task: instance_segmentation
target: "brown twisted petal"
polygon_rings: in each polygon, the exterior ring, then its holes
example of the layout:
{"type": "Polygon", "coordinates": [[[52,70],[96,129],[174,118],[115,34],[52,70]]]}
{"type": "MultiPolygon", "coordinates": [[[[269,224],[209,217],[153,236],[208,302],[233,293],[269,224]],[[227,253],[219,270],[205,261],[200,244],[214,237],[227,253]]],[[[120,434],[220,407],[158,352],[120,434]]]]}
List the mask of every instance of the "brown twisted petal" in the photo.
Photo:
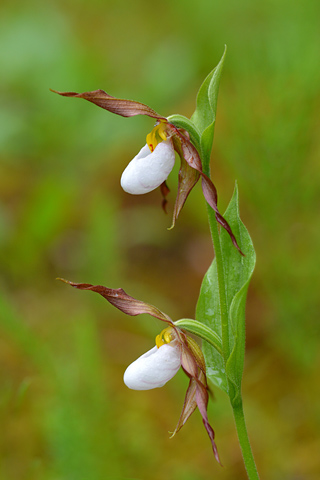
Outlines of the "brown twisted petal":
{"type": "Polygon", "coordinates": [[[207,382],[205,372],[203,369],[205,369],[203,355],[199,355],[200,348],[196,348],[193,340],[187,337],[187,342],[182,347],[182,360],[181,364],[184,371],[190,379],[190,381],[180,418],[174,433],[175,433],[182,427],[193,412],[195,408],[195,405],[198,406],[205,427],[209,436],[214,454],[217,461],[221,464],[216,445],[214,440],[215,436],[214,432],[209,422],[207,414],[208,395],[207,382]]]}
{"type": "Polygon", "coordinates": [[[125,117],[130,117],[138,115],[146,115],[153,118],[158,119],[166,120],[166,118],[160,115],[148,106],[142,103],[129,100],[121,99],[111,96],[101,89],[93,91],[81,93],[71,92],[62,92],[51,89],[49,90],[62,96],[80,98],[90,101],[100,107],[118,115],[125,117]]]}
{"type": "Polygon", "coordinates": [[[136,299],[127,294],[123,289],[113,289],[98,285],[94,285],[83,283],[76,283],[60,278],[59,279],[63,282],[70,285],[75,288],[82,290],[90,290],[99,294],[105,298],[108,302],[123,312],[131,316],[135,316],[143,313],[148,314],[171,325],[176,329],[170,317],[155,307],[142,301],[136,299]]]}
{"type": "Polygon", "coordinates": [[[179,431],[189,418],[195,410],[197,406],[196,395],[197,384],[195,378],[198,374],[197,362],[195,357],[192,353],[188,346],[190,337],[186,335],[183,331],[179,329],[179,339],[181,347],[181,365],[184,371],[190,379],[189,385],[186,393],[184,402],[183,406],[178,423],[174,431],[171,436],[172,437],[179,431]]]}
{"type": "MultiPolygon", "coordinates": [[[[216,219],[221,226],[227,231],[235,247],[237,248],[241,255],[244,255],[239,246],[230,226],[223,216],[220,213],[217,206],[217,191],[212,181],[202,170],[202,163],[198,151],[185,135],[184,135],[172,124],[168,123],[168,129],[171,130],[173,136],[179,140],[181,153],[188,165],[193,169],[197,171],[202,178],[202,188],[205,199],[215,212],[216,219]]],[[[190,188],[185,196],[184,201],[181,206],[177,206],[177,212],[179,213],[191,189],[190,188]]]]}
{"type": "Polygon", "coordinates": [[[195,379],[197,383],[196,394],[196,399],[197,405],[201,414],[203,423],[210,438],[214,454],[217,461],[221,464],[217,448],[214,440],[215,434],[209,422],[207,414],[208,394],[207,388],[199,379],[195,379]]]}
{"type": "Polygon", "coordinates": [[[185,339],[186,345],[192,354],[192,355],[195,360],[197,365],[202,371],[205,376],[206,374],[206,368],[204,356],[202,351],[200,347],[196,341],[192,338],[189,336],[185,335],[185,339]]]}
{"type": "Polygon", "coordinates": [[[189,384],[185,397],[183,406],[178,423],[174,431],[171,436],[171,438],[181,429],[197,407],[197,403],[195,398],[197,385],[195,379],[191,378],[189,384]]]}
{"type": "Polygon", "coordinates": [[[199,172],[188,164],[185,159],[181,147],[181,141],[177,140],[177,138],[173,135],[174,146],[180,157],[181,163],[179,173],[177,195],[174,208],[172,224],[170,228],[173,228],[178,217],[180,213],[189,194],[198,181],[200,177],[199,172]]]}

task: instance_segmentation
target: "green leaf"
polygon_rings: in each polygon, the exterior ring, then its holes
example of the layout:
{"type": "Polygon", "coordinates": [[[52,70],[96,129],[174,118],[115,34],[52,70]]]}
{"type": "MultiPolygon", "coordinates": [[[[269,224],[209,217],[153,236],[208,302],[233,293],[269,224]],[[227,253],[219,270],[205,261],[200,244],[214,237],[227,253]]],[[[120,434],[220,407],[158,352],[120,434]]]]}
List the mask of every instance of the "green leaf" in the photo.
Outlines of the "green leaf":
{"type": "Polygon", "coordinates": [[[191,120],[184,116],[179,114],[173,114],[167,118],[167,120],[178,128],[182,128],[188,132],[190,136],[191,141],[197,149],[198,151],[200,148],[200,133],[197,128],[191,120]]]}
{"type": "MultiPolygon", "coordinates": [[[[244,362],[245,340],[245,311],[246,297],[249,284],[255,265],[255,253],[250,236],[239,215],[237,184],[233,196],[224,216],[232,228],[241,249],[245,253],[245,257],[241,256],[231,243],[228,234],[222,229],[220,235],[220,239],[224,268],[224,279],[227,296],[228,319],[229,329],[230,355],[226,362],[218,352],[208,344],[202,345],[206,361],[208,376],[214,383],[231,396],[230,401],[235,404],[240,395],[241,383],[244,362]],[[230,389],[227,384],[231,382],[235,388],[230,389]]],[[[221,319],[216,262],[214,259],[203,280],[197,307],[196,319],[208,326],[221,338],[221,319]]]]}
{"type": "Polygon", "coordinates": [[[210,344],[222,355],[222,342],[220,337],[212,330],[206,325],[195,320],[189,319],[181,319],[175,322],[174,322],[176,326],[196,335],[210,344]]]}
{"type": "MultiPolygon", "coordinates": [[[[216,333],[220,339],[222,336],[219,293],[216,264],[214,259],[203,280],[197,305],[196,312],[196,319],[207,326],[216,333]]],[[[224,360],[222,354],[206,343],[202,343],[202,348],[205,359],[208,378],[217,386],[228,394],[228,383],[226,375],[224,360]]]]}
{"type": "Polygon", "coordinates": [[[197,97],[196,109],[191,118],[192,121],[200,132],[201,136],[201,149],[202,153],[206,153],[205,158],[207,158],[211,151],[213,139],[216,114],[218,93],[221,74],[226,53],[226,46],[223,55],[219,63],[210,73],[206,78],[200,88],[197,97]]]}

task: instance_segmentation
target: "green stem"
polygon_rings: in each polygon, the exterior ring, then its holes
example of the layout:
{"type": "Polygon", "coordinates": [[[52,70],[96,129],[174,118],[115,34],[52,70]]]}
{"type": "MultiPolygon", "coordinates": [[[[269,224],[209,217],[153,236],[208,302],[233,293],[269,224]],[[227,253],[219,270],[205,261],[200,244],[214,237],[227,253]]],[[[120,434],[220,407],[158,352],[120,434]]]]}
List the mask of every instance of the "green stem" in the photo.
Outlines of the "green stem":
{"type": "Polygon", "coordinates": [[[248,477],[251,480],[259,480],[259,477],[251,447],[247,431],[244,414],[243,408],[242,401],[237,404],[237,405],[232,407],[238,436],[239,442],[241,449],[244,462],[248,477]]]}
{"type": "MultiPolygon", "coordinates": [[[[211,207],[207,204],[207,208],[209,224],[215,254],[219,293],[222,336],[222,349],[225,367],[230,356],[229,327],[228,323],[229,319],[226,290],[224,268],[222,252],[218,227],[214,212],[211,207]]],[[[258,480],[259,478],[247,432],[242,402],[241,392],[240,391],[237,403],[232,405],[237,432],[240,446],[245,466],[249,480],[258,480]]],[[[234,386],[227,375],[229,399],[235,398],[234,386]]],[[[203,165],[203,172],[210,178],[209,158],[204,158],[203,165]]]]}

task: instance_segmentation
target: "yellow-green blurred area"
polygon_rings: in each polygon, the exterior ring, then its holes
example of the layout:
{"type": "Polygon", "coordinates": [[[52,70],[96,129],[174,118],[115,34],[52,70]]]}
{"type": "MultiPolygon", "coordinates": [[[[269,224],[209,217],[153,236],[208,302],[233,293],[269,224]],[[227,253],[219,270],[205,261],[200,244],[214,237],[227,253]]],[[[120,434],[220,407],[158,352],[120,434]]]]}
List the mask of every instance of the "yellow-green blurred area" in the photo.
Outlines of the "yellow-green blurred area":
{"type": "Polygon", "coordinates": [[[170,188],[168,215],[162,212],[160,191],[136,198],[121,191],[119,181],[123,169],[145,143],[146,134],[154,127],[148,117],[120,118],[82,100],[59,97],[48,89],[82,92],[101,88],[115,96],[141,101],[165,116],[178,112],[189,117],[194,112],[196,91],[207,74],[217,64],[227,43],[228,49],[220,90],[211,171],[218,190],[220,211],[226,209],[236,178],[239,184],[241,217],[251,233],[257,253],[257,265],[249,292],[247,310],[247,346],[243,391],[248,430],[261,477],[270,480],[314,480],[320,478],[319,334],[320,204],[319,84],[320,6],[318,0],[241,0],[165,0],[161,2],[112,0],[23,2],[3,0],[0,9],[0,283],[0,416],[1,480],[102,480],[138,479],[171,480],[246,479],[228,399],[214,387],[208,410],[223,466],[217,465],[198,411],[174,438],[168,438],[179,417],[189,379],[181,372],[163,388],[145,392],[130,391],[121,381],[126,366],[154,345],[154,338],[164,326],[149,316],[127,317],[95,294],[73,290],[55,277],[125,289],[130,295],[153,304],[175,319],[193,318],[201,280],[213,257],[200,184],[191,194],[174,229],[168,232],[177,186],[178,162],[168,181],[170,188]]]}

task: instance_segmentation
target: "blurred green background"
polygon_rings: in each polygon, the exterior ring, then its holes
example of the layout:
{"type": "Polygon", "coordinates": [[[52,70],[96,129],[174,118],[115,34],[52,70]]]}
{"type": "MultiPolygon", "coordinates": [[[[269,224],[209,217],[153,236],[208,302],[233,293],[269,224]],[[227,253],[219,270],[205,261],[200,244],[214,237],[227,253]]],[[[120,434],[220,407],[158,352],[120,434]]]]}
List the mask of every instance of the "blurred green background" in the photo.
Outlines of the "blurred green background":
{"type": "Polygon", "coordinates": [[[154,3],[146,0],[32,1],[3,0],[0,9],[0,266],[0,350],[1,480],[51,480],[152,479],[197,480],[246,478],[227,397],[216,390],[209,406],[209,419],[215,430],[223,468],[216,463],[198,411],[173,440],[169,436],[179,418],[188,382],[182,372],[164,388],[148,392],[129,391],[121,378],[127,365],[154,345],[154,337],[164,327],[150,317],[127,318],[95,294],[76,291],[54,280],[59,276],[76,281],[124,288],[129,294],[158,306],[173,318],[193,317],[201,280],[213,257],[201,188],[195,187],[173,231],[168,231],[176,190],[178,165],[170,177],[169,216],[162,213],[159,191],[138,198],[123,193],[118,182],[125,166],[141,147],[153,125],[151,118],[120,118],[84,101],[59,97],[48,89],[80,92],[101,88],[115,96],[143,101],[162,114],[193,114],[196,92],[205,76],[217,64],[227,43],[228,51],[220,89],[212,164],[221,212],[225,209],[237,178],[239,184],[241,217],[251,233],[257,252],[257,265],[249,293],[247,312],[247,351],[243,391],[249,432],[261,477],[273,480],[311,480],[320,478],[319,336],[320,200],[319,84],[320,5],[317,0],[296,1],[176,0],[154,3]]]}

